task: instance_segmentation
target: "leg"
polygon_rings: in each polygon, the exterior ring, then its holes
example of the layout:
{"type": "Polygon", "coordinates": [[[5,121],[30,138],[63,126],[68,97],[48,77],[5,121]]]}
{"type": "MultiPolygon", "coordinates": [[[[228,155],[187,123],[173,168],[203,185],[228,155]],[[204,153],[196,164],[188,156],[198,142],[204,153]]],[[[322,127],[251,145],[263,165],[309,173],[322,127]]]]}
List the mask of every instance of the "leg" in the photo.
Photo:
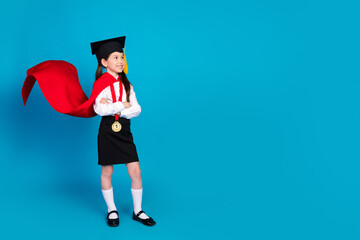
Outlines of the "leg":
{"type": "Polygon", "coordinates": [[[112,188],[111,179],[113,171],[113,166],[111,165],[105,165],[107,166],[102,166],[101,175],[101,188],[104,190],[108,190],[112,188]]]}
{"type": "MultiPolygon", "coordinates": [[[[132,162],[127,164],[126,164],[129,175],[131,179],[131,190],[133,198],[134,209],[134,213],[137,213],[142,210],[141,206],[142,200],[142,186],[141,171],[138,162],[132,162]]],[[[145,214],[140,214],[143,215],[145,214]]]]}
{"type": "Polygon", "coordinates": [[[131,189],[133,200],[134,208],[133,219],[141,222],[146,225],[151,226],[155,224],[155,221],[143,212],[138,216],[136,214],[142,211],[141,205],[142,201],[142,186],[141,171],[138,162],[134,162],[126,164],[129,175],[131,179],[131,189]]]}
{"type": "MultiPolygon", "coordinates": [[[[116,212],[116,207],[114,203],[113,190],[111,182],[111,179],[113,171],[113,166],[111,165],[107,165],[109,166],[102,166],[101,175],[101,185],[103,196],[107,205],[108,209],[108,213],[115,210],[116,212]]],[[[109,216],[109,219],[117,219],[118,217],[119,216],[115,213],[111,213],[109,216]]]]}
{"type": "Polygon", "coordinates": [[[129,175],[131,179],[131,188],[134,189],[142,189],[142,183],[140,165],[139,167],[139,162],[130,162],[132,163],[127,163],[126,165],[129,175]]]}

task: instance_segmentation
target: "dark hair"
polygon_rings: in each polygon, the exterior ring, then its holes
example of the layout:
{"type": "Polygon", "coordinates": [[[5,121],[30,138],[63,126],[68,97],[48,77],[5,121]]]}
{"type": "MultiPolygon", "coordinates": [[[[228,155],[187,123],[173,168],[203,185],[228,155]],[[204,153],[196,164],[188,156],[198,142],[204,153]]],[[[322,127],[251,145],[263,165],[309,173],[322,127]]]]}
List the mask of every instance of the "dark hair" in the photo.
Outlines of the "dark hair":
{"type": "MultiPolygon", "coordinates": [[[[124,85],[126,93],[126,98],[127,102],[130,102],[129,98],[130,96],[130,87],[131,83],[130,82],[127,78],[126,74],[123,72],[120,73],[120,78],[122,82],[124,85]]],[[[98,66],[95,75],[95,81],[102,76],[102,65],[100,61],[98,64],[98,66]]],[[[109,58],[110,54],[105,58],[103,59],[107,60],[109,58]]]]}

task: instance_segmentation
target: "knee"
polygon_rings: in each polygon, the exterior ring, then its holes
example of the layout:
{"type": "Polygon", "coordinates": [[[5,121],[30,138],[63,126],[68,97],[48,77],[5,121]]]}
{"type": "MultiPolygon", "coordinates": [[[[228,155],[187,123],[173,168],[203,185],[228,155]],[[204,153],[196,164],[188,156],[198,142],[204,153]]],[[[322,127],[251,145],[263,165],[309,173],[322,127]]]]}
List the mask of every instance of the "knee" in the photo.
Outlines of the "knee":
{"type": "Polygon", "coordinates": [[[103,169],[101,172],[101,178],[106,179],[111,179],[113,171],[112,168],[107,168],[109,169],[103,169]]]}
{"type": "Polygon", "coordinates": [[[130,177],[133,179],[140,179],[141,177],[141,172],[140,167],[135,167],[131,169],[130,172],[130,177]]]}

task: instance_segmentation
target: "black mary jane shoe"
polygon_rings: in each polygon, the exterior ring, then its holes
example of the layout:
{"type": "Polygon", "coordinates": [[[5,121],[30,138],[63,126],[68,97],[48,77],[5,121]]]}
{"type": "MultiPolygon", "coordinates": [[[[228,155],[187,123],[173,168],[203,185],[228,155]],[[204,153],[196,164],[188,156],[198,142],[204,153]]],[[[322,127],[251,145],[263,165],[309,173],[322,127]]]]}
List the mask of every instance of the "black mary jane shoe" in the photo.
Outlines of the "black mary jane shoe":
{"type": "Polygon", "coordinates": [[[111,211],[110,211],[107,216],[107,222],[108,226],[113,227],[115,227],[119,225],[119,217],[114,219],[109,219],[109,217],[111,213],[115,213],[119,216],[118,212],[115,210],[111,211]]]}
{"type": "Polygon", "coordinates": [[[133,214],[133,220],[139,221],[140,222],[147,226],[152,226],[156,224],[156,223],[151,217],[144,219],[142,219],[139,217],[141,213],[145,213],[145,212],[141,210],[142,211],[140,211],[135,215],[134,211],[133,214]]]}

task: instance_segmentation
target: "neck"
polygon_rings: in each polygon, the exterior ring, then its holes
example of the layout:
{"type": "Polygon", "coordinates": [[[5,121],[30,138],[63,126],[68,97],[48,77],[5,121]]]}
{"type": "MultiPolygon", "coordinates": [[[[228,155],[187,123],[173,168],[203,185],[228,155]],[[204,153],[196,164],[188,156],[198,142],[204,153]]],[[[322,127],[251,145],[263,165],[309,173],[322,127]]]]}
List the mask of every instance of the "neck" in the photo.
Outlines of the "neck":
{"type": "Polygon", "coordinates": [[[108,70],[106,71],[116,79],[118,78],[119,74],[117,72],[113,72],[108,70]]]}

